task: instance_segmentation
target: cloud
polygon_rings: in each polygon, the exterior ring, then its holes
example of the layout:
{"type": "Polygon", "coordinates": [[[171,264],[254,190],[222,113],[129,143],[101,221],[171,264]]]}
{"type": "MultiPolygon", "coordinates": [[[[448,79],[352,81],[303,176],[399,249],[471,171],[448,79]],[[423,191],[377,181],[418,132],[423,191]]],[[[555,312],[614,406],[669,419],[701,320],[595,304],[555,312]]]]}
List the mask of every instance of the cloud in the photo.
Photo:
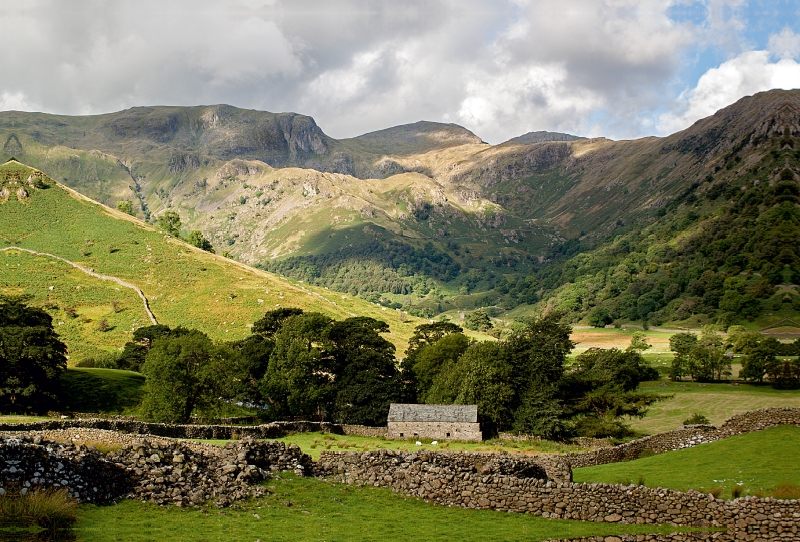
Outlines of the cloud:
{"type": "Polygon", "coordinates": [[[790,74],[798,38],[787,29],[770,41],[775,61],[746,58],[742,38],[744,0],[706,0],[706,22],[678,22],[669,15],[675,0],[406,0],[397,3],[378,0],[154,0],[103,2],[96,0],[9,0],[2,15],[6,42],[20,44],[0,55],[0,107],[40,108],[53,113],[82,114],[107,112],[140,105],[187,105],[221,103],[272,111],[294,111],[314,116],[321,128],[334,137],[346,137],[420,119],[461,123],[489,142],[499,142],[528,131],[544,129],[616,137],[644,136],[654,125],[654,111],[677,110],[659,121],[659,126],[678,125],[713,106],[713,95],[703,89],[721,77],[742,77],[739,87],[748,88],[750,79],[783,81],[790,74]],[[698,86],[671,103],[677,75],[697,39],[716,39],[736,56],[706,74],[698,86]],[[756,65],[777,73],[769,76],[748,73],[756,65]]]}
{"type": "Polygon", "coordinates": [[[776,88],[787,89],[800,88],[800,63],[794,60],[800,53],[800,37],[786,27],[781,33],[770,36],[769,41],[770,50],[750,51],[742,53],[703,74],[695,87],[683,94],[678,101],[678,112],[665,113],[660,117],[658,127],[661,134],[668,134],[686,128],[696,121],[709,115],[747,95],[776,88]]]}

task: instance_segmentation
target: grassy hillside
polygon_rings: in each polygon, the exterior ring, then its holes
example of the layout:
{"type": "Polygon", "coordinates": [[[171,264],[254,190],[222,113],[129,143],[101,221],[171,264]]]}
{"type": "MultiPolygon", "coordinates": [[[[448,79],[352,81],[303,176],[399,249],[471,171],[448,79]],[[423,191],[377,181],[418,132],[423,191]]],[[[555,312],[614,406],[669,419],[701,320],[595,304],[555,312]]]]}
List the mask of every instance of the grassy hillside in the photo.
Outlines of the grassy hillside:
{"type": "Polygon", "coordinates": [[[356,314],[385,319],[393,331],[388,337],[402,351],[415,324],[398,311],[386,310],[358,299],[288,281],[203,251],[165,235],[143,222],[90,201],[32,169],[15,162],[0,165],[0,192],[6,190],[7,201],[0,204],[0,250],[0,283],[2,294],[33,295],[33,303],[44,307],[53,315],[57,328],[68,345],[73,359],[120,347],[129,339],[135,326],[149,325],[143,302],[134,291],[110,280],[101,280],[88,274],[95,273],[122,280],[141,289],[159,323],[200,328],[216,340],[241,338],[249,334],[248,325],[275,306],[297,306],[342,319],[356,314]],[[35,255],[7,247],[17,247],[50,255],[35,255]],[[80,266],[81,271],[53,255],[80,266]],[[16,196],[19,189],[27,191],[25,197],[16,196]],[[40,189],[32,184],[38,180],[40,189]]]}
{"type": "Polygon", "coordinates": [[[711,443],[627,462],[575,469],[573,473],[575,482],[632,483],[642,483],[649,487],[662,487],[680,490],[694,489],[707,492],[717,488],[722,488],[722,498],[731,498],[732,490],[738,487],[742,495],[755,494],[765,495],[774,494],[780,498],[800,498],[800,471],[795,467],[800,459],[800,428],[795,426],[781,426],[766,430],[732,437],[711,443]]]}

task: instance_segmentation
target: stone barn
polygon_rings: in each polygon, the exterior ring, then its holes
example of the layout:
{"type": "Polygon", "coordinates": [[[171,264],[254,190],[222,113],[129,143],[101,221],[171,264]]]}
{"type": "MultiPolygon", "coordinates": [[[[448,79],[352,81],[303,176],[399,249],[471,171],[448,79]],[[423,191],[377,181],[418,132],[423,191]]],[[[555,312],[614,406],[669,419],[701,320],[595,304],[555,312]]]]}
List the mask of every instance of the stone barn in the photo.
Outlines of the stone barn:
{"type": "Polygon", "coordinates": [[[387,434],[389,439],[428,438],[442,440],[482,441],[482,434],[477,417],[477,405],[442,405],[420,404],[400,404],[392,403],[389,410],[387,434]]]}

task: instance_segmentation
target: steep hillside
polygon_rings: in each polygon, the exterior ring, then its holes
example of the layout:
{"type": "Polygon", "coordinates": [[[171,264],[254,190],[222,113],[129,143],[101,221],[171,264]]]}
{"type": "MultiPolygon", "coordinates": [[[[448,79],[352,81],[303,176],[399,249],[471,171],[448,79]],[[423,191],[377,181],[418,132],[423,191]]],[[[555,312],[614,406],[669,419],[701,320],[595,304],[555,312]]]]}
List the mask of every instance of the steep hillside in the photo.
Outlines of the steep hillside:
{"type": "Polygon", "coordinates": [[[0,167],[0,294],[32,296],[34,303],[45,308],[54,316],[58,332],[67,342],[73,360],[121,347],[130,337],[134,328],[157,321],[174,327],[180,325],[199,328],[216,339],[237,339],[249,334],[248,325],[275,306],[297,306],[339,318],[355,315],[368,315],[388,321],[392,330],[390,338],[402,352],[414,325],[413,321],[398,311],[390,311],[347,296],[290,282],[195,248],[160,232],[141,221],[93,202],[49,178],[37,170],[11,160],[0,167]]]}
{"type": "Polygon", "coordinates": [[[534,132],[493,147],[460,126],[425,122],[391,128],[340,141],[327,137],[308,116],[239,110],[228,106],[139,108],[96,117],[64,117],[23,113],[0,113],[0,134],[6,156],[18,156],[78,190],[111,206],[119,200],[132,200],[136,216],[152,220],[167,210],[177,210],[186,230],[200,229],[219,253],[314,284],[429,317],[446,310],[460,313],[487,305],[493,315],[524,315],[546,304],[562,307],[578,322],[597,305],[609,311],[615,321],[694,322],[754,318],[765,321],[793,313],[783,301],[775,305],[776,286],[792,299],[797,264],[775,247],[795,243],[794,204],[775,192],[790,191],[797,168],[795,157],[800,91],[772,91],[745,98],[674,136],[623,141],[534,132]],[[757,300],[719,304],[726,290],[717,284],[732,277],[736,256],[744,263],[736,273],[750,273],[745,285],[734,288],[740,296],[757,295],[757,300]],[[700,288],[690,287],[696,268],[722,275],[700,288]],[[628,269],[623,281],[610,288],[606,278],[622,270],[628,269]],[[677,265],[687,279],[666,272],[677,265]],[[639,298],[652,293],[653,303],[639,298]]]}

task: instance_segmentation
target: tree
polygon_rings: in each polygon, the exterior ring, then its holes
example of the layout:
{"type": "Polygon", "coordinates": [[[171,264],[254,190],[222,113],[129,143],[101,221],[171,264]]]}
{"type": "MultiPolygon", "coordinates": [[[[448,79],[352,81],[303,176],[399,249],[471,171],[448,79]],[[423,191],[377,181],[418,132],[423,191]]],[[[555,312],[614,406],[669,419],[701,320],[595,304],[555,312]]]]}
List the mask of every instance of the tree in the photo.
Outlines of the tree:
{"type": "Polygon", "coordinates": [[[484,332],[494,328],[490,318],[486,312],[482,309],[478,309],[466,315],[463,326],[470,330],[484,332]]]}
{"type": "Polygon", "coordinates": [[[633,333],[630,344],[627,349],[628,351],[637,353],[641,354],[653,346],[649,342],[646,333],[642,331],[637,331],[633,333]]]}
{"type": "Polygon", "coordinates": [[[59,403],[60,388],[59,377],[66,368],[66,347],[54,330],[51,316],[42,309],[27,306],[25,298],[0,297],[0,412],[33,413],[44,413],[51,409],[56,408],[59,403]]]}
{"type": "Polygon", "coordinates": [[[595,307],[588,313],[588,321],[589,325],[593,327],[600,328],[604,327],[612,322],[613,320],[607,309],[603,307],[595,307]]]}
{"type": "Polygon", "coordinates": [[[416,363],[416,358],[419,351],[425,346],[436,342],[445,336],[450,334],[463,332],[463,328],[455,324],[448,322],[437,322],[418,325],[415,328],[413,334],[409,341],[409,346],[406,351],[405,358],[401,361],[400,366],[404,391],[404,396],[415,397],[419,394],[418,385],[413,367],[416,363]]]}
{"type": "Polygon", "coordinates": [[[767,376],[772,383],[772,386],[777,389],[796,389],[800,388],[800,363],[796,360],[792,361],[785,359],[786,360],[776,362],[767,368],[767,376]]]}
{"type": "Polygon", "coordinates": [[[496,343],[482,342],[471,344],[458,361],[454,380],[459,384],[454,402],[458,404],[477,404],[484,432],[490,434],[494,433],[496,428],[510,425],[512,418],[510,410],[515,393],[510,383],[511,367],[503,361],[499,354],[500,346],[496,343]]]}
{"type": "Polygon", "coordinates": [[[313,312],[290,316],[284,320],[274,335],[275,346],[269,361],[269,366],[260,387],[262,393],[269,401],[275,415],[297,417],[323,419],[331,409],[335,393],[334,380],[336,367],[327,337],[332,321],[329,317],[313,312]]]}
{"type": "Polygon", "coordinates": [[[638,386],[642,381],[658,379],[658,372],[647,364],[639,352],[629,348],[624,351],[615,348],[609,349],[592,348],[576,357],[576,369],[564,378],[561,385],[568,414],[576,420],[576,430],[581,436],[596,437],[610,436],[619,437],[627,435],[630,430],[619,420],[623,416],[643,416],[646,411],[646,406],[658,400],[659,396],[636,391],[638,386]]]}
{"type": "MultiPolygon", "coordinates": [[[[172,331],[169,326],[157,324],[150,326],[146,326],[136,329],[133,334],[132,340],[126,343],[117,363],[119,368],[134,371],[140,371],[145,361],[146,356],[152,346],[154,340],[169,335],[172,331]]],[[[187,331],[183,328],[178,328],[180,332],[187,331]]]]}
{"type": "Polygon", "coordinates": [[[673,381],[679,381],[682,377],[690,374],[689,369],[689,354],[698,345],[698,337],[694,333],[687,332],[673,334],[670,338],[669,342],[671,351],[674,352],[674,356],[670,375],[673,381]]]}
{"type": "Polygon", "coordinates": [[[267,311],[262,318],[254,322],[251,333],[260,335],[265,338],[272,339],[277,331],[280,329],[286,319],[290,317],[300,315],[304,313],[303,309],[291,307],[286,307],[267,311]]]}
{"type": "Polygon", "coordinates": [[[131,202],[127,200],[123,200],[121,201],[117,201],[115,207],[118,210],[122,212],[130,215],[135,216],[134,210],[131,202]]]}
{"type": "Polygon", "coordinates": [[[559,313],[551,313],[528,323],[524,328],[516,330],[500,347],[500,357],[510,368],[510,384],[516,393],[511,405],[514,415],[513,426],[515,430],[541,436],[548,434],[553,435],[562,431],[565,427],[553,417],[556,410],[561,413],[554,390],[556,385],[563,377],[566,358],[575,345],[570,338],[572,329],[570,325],[560,322],[563,315],[559,313]],[[546,423],[535,422],[538,418],[551,421],[546,423]]]}
{"type": "Polygon", "coordinates": [[[463,332],[463,328],[455,324],[448,322],[434,322],[436,323],[422,324],[416,327],[409,341],[409,346],[407,350],[405,359],[413,364],[415,355],[421,348],[427,344],[431,344],[436,342],[445,336],[450,334],[463,332]]]}
{"type": "Polygon", "coordinates": [[[191,230],[187,238],[187,242],[192,245],[196,247],[211,253],[215,252],[212,245],[203,235],[201,231],[197,230],[191,230]]]}
{"type": "Polygon", "coordinates": [[[416,399],[423,403],[451,403],[455,398],[457,392],[448,382],[453,371],[459,359],[470,345],[470,339],[462,333],[454,333],[445,336],[433,343],[424,345],[416,354],[415,363],[412,368],[417,385],[416,399]]]}
{"type": "Polygon", "coordinates": [[[778,363],[777,354],[777,350],[780,344],[776,339],[764,340],[763,338],[754,344],[748,344],[742,363],[742,368],[738,376],[746,380],[762,382],[764,377],[768,370],[773,368],[778,363]]]}
{"type": "Polygon", "coordinates": [[[167,211],[158,217],[158,225],[165,233],[177,238],[180,238],[181,224],[180,218],[177,212],[173,211],[167,211]]]}
{"type": "Polygon", "coordinates": [[[274,341],[257,334],[252,334],[244,339],[227,344],[237,353],[239,364],[235,369],[235,376],[231,388],[231,393],[234,399],[249,403],[263,405],[267,400],[261,393],[261,383],[265,376],[269,365],[269,359],[274,349],[274,341]]]}
{"type": "Polygon", "coordinates": [[[229,362],[232,352],[229,348],[218,348],[203,332],[178,328],[178,333],[164,336],[155,340],[146,356],[142,371],[146,378],[146,395],[141,407],[145,417],[155,422],[186,423],[195,411],[209,413],[220,407],[219,398],[226,380],[224,369],[229,362]]]}
{"type": "Polygon", "coordinates": [[[377,426],[386,423],[390,403],[403,401],[402,393],[403,389],[394,356],[395,346],[380,335],[389,331],[389,326],[384,322],[368,317],[353,317],[340,322],[334,322],[328,333],[328,339],[335,366],[335,387],[336,393],[333,410],[334,418],[342,423],[377,426]]]}

